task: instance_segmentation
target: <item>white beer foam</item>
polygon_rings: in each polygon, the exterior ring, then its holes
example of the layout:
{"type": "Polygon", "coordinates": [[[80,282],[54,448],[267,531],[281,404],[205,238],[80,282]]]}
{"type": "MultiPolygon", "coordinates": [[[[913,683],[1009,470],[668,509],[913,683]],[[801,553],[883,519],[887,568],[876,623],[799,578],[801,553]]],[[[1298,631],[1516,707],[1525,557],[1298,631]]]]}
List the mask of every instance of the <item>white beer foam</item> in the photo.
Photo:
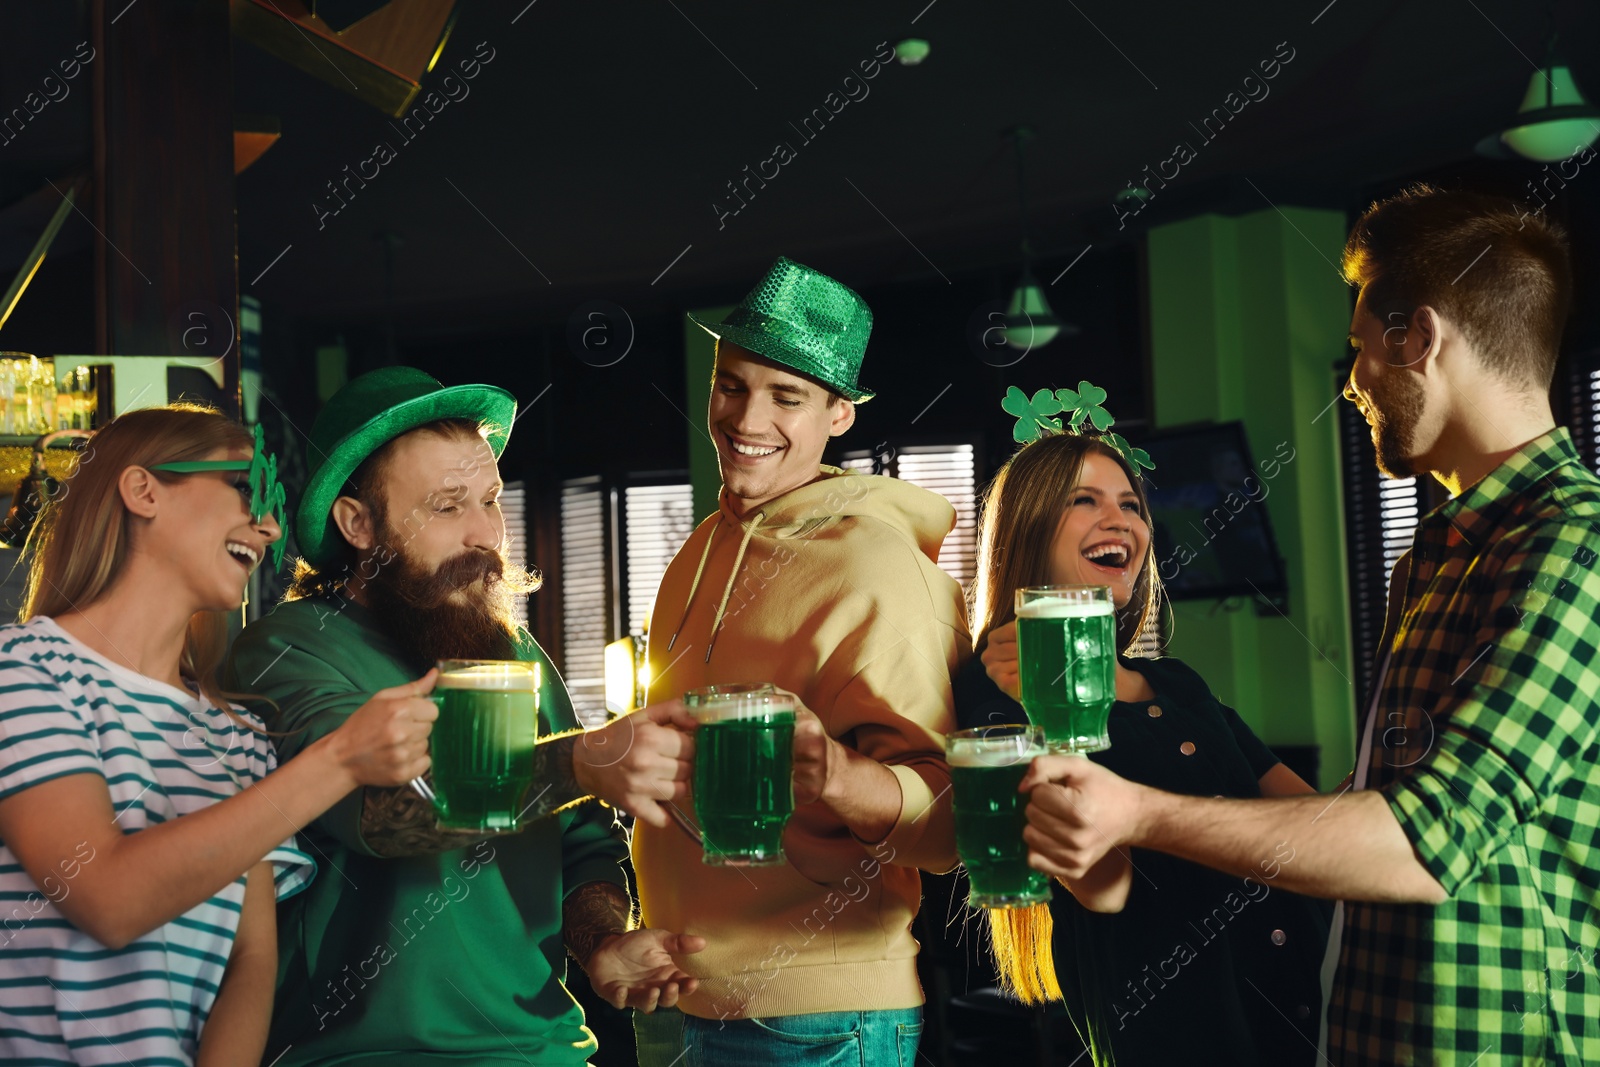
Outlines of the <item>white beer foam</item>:
{"type": "Polygon", "coordinates": [[[792,715],[795,709],[795,702],[787,697],[770,695],[756,696],[741,694],[711,699],[699,705],[687,708],[689,714],[702,724],[764,717],[786,713],[792,715]]]}
{"type": "Polygon", "coordinates": [[[497,692],[530,692],[535,690],[537,676],[534,670],[496,665],[481,665],[444,673],[437,679],[436,688],[497,692]]]}
{"type": "Polygon", "coordinates": [[[1037,756],[1047,755],[1046,747],[1025,745],[1022,741],[998,739],[987,741],[960,739],[951,742],[947,756],[947,762],[950,767],[982,768],[1013,767],[1020,763],[1027,763],[1037,756]]]}
{"type": "Polygon", "coordinates": [[[1084,602],[1051,597],[1031,601],[1015,611],[1017,617],[1038,619],[1079,618],[1112,615],[1114,606],[1108,602],[1084,602]]]}

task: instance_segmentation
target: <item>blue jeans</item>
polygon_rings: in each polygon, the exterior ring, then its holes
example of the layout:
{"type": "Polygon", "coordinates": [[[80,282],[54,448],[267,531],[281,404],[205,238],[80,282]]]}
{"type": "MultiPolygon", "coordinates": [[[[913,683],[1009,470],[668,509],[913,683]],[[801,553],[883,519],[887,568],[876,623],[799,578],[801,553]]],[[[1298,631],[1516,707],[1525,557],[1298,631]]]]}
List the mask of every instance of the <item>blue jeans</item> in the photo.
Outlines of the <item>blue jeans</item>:
{"type": "Polygon", "coordinates": [[[923,1026],[921,1008],[872,1011],[834,1012],[746,1019],[709,1020],[686,1015],[672,1009],[634,1017],[640,1067],[743,1067],[913,1067],[923,1026]]]}

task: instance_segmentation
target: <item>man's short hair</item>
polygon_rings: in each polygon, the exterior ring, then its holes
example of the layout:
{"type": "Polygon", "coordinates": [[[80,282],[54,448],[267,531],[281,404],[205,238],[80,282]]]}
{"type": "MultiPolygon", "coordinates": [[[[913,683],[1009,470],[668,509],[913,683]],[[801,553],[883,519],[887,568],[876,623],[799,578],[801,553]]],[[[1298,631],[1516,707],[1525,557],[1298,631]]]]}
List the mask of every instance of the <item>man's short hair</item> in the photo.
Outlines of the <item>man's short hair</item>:
{"type": "Polygon", "coordinates": [[[1570,302],[1571,276],[1566,233],[1540,212],[1522,212],[1511,199],[1464,191],[1447,191],[1419,183],[1369,207],[1354,226],[1343,252],[1343,275],[1349,283],[1363,287],[1369,311],[1386,324],[1398,312],[1407,322],[1416,308],[1427,304],[1456,325],[1490,371],[1509,381],[1549,389],[1570,302]]]}

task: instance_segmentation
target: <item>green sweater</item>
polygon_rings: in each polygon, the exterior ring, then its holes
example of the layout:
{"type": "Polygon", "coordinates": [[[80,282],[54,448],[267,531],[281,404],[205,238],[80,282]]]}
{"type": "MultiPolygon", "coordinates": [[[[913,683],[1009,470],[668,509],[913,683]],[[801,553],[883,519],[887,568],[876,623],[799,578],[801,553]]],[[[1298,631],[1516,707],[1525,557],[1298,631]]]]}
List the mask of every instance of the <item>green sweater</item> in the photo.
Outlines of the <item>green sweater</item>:
{"type": "MultiPolygon", "coordinates": [[[[355,791],[306,829],[302,839],[321,869],[311,886],[279,908],[279,985],[266,1060],[284,1066],[378,1063],[397,1066],[450,1063],[578,1064],[594,1053],[596,1044],[580,1009],[562,984],[566,960],[561,931],[563,898],[575,887],[598,880],[627,886],[620,864],[627,854],[609,810],[593,802],[535,822],[518,834],[483,840],[465,850],[383,859],[363,842],[359,827],[361,790],[355,791]]],[[[367,610],[350,602],[305,600],[284,604],[242,632],[231,653],[224,682],[231,690],[271,698],[281,711],[254,704],[274,731],[303,731],[274,739],[282,762],[337,727],[376,691],[412,680],[412,674],[367,610]]],[[[542,663],[541,733],[578,726],[563,682],[533,638],[523,633],[520,658],[542,663]]]]}

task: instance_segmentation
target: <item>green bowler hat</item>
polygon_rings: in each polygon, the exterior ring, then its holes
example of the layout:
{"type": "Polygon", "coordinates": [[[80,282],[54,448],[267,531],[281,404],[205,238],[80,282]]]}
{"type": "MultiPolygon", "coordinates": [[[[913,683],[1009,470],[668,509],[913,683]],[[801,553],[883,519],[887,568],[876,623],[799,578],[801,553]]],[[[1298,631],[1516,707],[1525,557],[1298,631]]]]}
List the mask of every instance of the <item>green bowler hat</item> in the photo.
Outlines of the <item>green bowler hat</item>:
{"type": "Polygon", "coordinates": [[[825,384],[853,402],[866,401],[875,394],[859,385],[858,377],[872,323],[872,314],[863,299],[851,289],[824,274],[780,256],[759,284],[719,323],[707,322],[690,313],[689,318],[713,336],[739,346],[825,384]]]}
{"type": "Polygon", "coordinates": [[[487,440],[497,460],[503,452],[516,414],[516,401],[508,391],[487,384],[446,387],[422,371],[400,365],[373,371],[349,381],[333,395],[314,422],[308,446],[309,479],[295,513],[295,531],[301,554],[315,567],[324,567],[337,558],[341,536],[330,517],[331,507],[357,467],[382,445],[426,423],[459,417],[491,425],[487,440]]]}

